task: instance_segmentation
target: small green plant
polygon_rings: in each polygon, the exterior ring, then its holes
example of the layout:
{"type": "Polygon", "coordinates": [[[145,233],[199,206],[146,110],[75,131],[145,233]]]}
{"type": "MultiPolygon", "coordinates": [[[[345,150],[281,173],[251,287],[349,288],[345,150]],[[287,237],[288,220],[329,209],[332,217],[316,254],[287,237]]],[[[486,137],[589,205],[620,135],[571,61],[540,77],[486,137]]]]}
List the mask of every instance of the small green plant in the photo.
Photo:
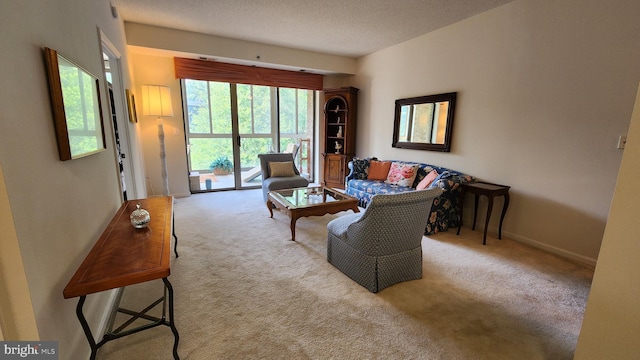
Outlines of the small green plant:
{"type": "Polygon", "coordinates": [[[212,162],[211,163],[209,167],[214,173],[215,174],[228,174],[232,172],[233,168],[233,163],[229,160],[227,156],[220,156],[212,162]]]}

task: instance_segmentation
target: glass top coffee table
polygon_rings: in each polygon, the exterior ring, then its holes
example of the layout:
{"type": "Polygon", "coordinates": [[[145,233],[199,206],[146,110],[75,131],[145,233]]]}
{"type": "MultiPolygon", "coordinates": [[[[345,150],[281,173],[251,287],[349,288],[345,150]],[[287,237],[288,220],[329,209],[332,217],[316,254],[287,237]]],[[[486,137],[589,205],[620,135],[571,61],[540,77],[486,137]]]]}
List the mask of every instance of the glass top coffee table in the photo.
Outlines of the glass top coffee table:
{"type": "Polygon", "coordinates": [[[292,241],[295,241],[295,224],[297,220],[302,217],[315,216],[321,216],[327,214],[334,214],[341,211],[352,210],[359,213],[358,200],[334,189],[326,187],[308,187],[302,188],[285,189],[270,191],[268,194],[267,206],[270,212],[270,217],[273,218],[273,206],[285,213],[290,217],[290,225],[292,237],[292,241]]]}

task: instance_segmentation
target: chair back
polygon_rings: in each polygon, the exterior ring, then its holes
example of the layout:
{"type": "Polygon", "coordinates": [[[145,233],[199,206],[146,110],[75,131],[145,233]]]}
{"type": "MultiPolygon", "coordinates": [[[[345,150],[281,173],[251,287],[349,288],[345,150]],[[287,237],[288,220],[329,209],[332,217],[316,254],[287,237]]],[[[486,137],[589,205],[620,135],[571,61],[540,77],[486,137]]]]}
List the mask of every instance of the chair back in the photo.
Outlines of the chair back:
{"type": "Polygon", "coordinates": [[[375,195],[359,220],[348,226],[347,235],[350,245],[366,254],[373,256],[397,253],[413,249],[420,245],[430,213],[434,199],[442,193],[442,189],[438,188],[391,194],[381,194],[375,195]]]}
{"type": "Polygon", "coordinates": [[[283,152],[287,153],[291,153],[294,159],[296,158],[299,149],[299,145],[295,143],[289,143],[287,146],[286,150],[283,152]]]}

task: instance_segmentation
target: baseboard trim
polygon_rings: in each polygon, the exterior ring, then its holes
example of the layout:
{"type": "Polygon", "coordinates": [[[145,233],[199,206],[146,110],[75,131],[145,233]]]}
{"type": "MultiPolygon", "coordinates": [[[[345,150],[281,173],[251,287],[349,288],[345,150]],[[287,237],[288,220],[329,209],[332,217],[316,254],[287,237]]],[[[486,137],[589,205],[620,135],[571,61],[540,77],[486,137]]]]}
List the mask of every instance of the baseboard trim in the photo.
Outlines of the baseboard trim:
{"type": "Polygon", "coordinates": [[[559,256],[573,260],[582,264],[590,266],[595,268],[598,259],[595,259],[578,254],[547,244],[525,237],[509,232],[503,230],[503,235],[513,240],[548,252],[559,256]]]}
{"type": "MultiPolygon", "coordinates": [[[[536,240],[504,230],[503,227],[502,232],[503,237],[507,237],[510,239],[530,246],[564,258],[572,260],[591,267],[595,268],[598,259],[595,259],[566,250],[552,245],[546,244],[536,240]]],[[[488,233],[492,234],[497,237],[498,235],[498,226],[493,227],[490,224],[488,233]]],[[[473,224],[473,218],[463,217],[463,224],[473,224]]],[[[481,223],[476,226],[476,231],[484,231],[484,224],[481,223]]]]}
{"type": "MultiPolygon", "coordinates": [[[[529,238],[511,232],[505,231],[503,228],[502,234],[510,239],[545,251],[577,262],[595,268],[598,259],[596,259],[584,256],[558,247],[543,243],[533,239],[529,238]]],[[[498,230],[497,227],[489,226],[489,233],[496,234],[497,237],[498,230]]],[[[473,223],[473,219],[464,218],[462,223],[469,224],[473,223]]],[[[476,231],[484,231],[483,224],[478,224],[476,227],[476,231]]]]}

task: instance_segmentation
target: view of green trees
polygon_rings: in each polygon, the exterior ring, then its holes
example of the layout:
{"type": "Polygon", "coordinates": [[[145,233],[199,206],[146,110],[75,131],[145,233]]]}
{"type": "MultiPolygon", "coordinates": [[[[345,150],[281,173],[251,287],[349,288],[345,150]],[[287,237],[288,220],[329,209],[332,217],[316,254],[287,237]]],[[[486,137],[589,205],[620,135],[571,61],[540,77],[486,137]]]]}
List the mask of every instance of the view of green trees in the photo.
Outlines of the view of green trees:
{"type": "Polygon", "coordinates": [[[94,152],[102,147],[102,136],[96,136],[96,130],[99,126],[100,117],[97,99],[96,80],[90,75],[72,63],[59,56],[59,70],[67,128],[69,135],[69,140],[72,157],[94,152]]]}
{"type": "Polygon", "coordinates": [[[193,80],[185,80],[185,93],[187,98],[188,116],[188,139],[190,146],[190,171],[207,171],[212,161],[221,156],[233,159],[232,110],[231,92],[234,87],[237,95],[237,105],[238,128],[241,139],[240,161],[243,171],[259,165],[257,154],[284,150],[289,143],[296,142],[301,138],[311,138],[311,124],[309,118],[309,91],[304,90],[279,88],[279,105],[276,100],[278,89],[265,86],[222,83],[193,80]],[[279,109],[280,135],[280,149],[276,147],[274,140],[277,134],[278,115],[274,109],[279,109]]]}

